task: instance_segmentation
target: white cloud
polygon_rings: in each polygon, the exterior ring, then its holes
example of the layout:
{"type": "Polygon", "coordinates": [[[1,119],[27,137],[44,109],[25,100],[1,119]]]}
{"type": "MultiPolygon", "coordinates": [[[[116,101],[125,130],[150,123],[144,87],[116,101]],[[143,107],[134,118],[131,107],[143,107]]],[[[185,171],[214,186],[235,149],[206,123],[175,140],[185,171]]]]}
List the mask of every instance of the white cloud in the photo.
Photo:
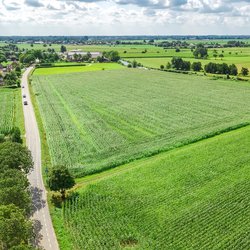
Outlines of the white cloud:
{"type": "Polygon", "coordinates": [[[172,34],[247,34],[250,27],[250,0],[143,0],[38,0],[0,0],[0,29],[2,35],[120,35],[147,34],[158,35],[163,34],[167,35],[172,34]]]}

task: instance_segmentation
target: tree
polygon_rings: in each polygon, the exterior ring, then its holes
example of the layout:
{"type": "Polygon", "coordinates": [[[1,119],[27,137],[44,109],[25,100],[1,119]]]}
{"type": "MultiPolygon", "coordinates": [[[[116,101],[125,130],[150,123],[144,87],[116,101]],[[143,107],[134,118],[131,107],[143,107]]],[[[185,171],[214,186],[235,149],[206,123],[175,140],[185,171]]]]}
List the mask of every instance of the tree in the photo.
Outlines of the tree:
{"type": "Polygon", "coordinates": [[[19,128],[18,127],[14,127],[11,131],[11,141],[13,142],[22,143],[21,132],[19,128]]]}
{"type": "Polygon", "coordinates": [[[202,70],[202,66],[201,62],[193,62],[191,67],[193,71],[197,71],[197,72],[201,70],[202,70]]]}
{"type": "Polygon", "coordinates": [[[178,57],[173,57],[171,61],[173,68],[177,69],[177,70],[181,69],[183,62],[182,58],[178,57]]]}
{"type": "Polygon", "coordinates": [[[186,71],[190,71],[191,67],[191,63],[188,61],[183,61],[183,63],[181,69],[186,71]]]}
{"type": "Polygon", "coordinates": [[[221,54],[219,56],[221,59],[222,61],[222,59],[224,56],[225,55],[221,54]]]}
{"type": "Polygon", "coordinates": [[[9,86],[13,85],[17,85],[18,86],[20,82],[18,77],[16,73],[14,71],[10,71],[12,72],[7,73],[4,78],[4,83],[9,86]]]}
{"type": "Polygon", "coordinates": [[[172,65],[172,67],[178,70],[182,70],[189,71],[191,67],[191,63],[188,61],[183,61],[182,58],[178,57],[173,57],[171,61],[172,65]]]}
{"type": "Polygon", "coordinates": [[[59,191],[61,194],[63,201],[65,198],[65,194],[66,190],[72,188],[75,184],[74,178],[71,175],[68,170],[65,166],[56,166],[51,169],[51,170],[48,177],[48,184],[49,188],[53,191],[59,191]]]}
{"type": "Polygon", "coordinates": [[[6,169],[17,169],[23,171],[27,174],[33,167],[33,163],[30,151],[25,147],[18,143],[9,142],[5,142],[0,144],[0,168],[1,170],[6,169]]]}
{"type": "Polygon", "coordinates": [[[5,62],[7,62],[7,59],[5,55],[4,54],[0,54],[0,63],[5,62]]]}
{"type": "Polygon", "coordinates": [[[203,44],[198,44],[195,49],[193,53],[194,57],[197,58],[206,58],[208,55],[207,47],[206,49],[203,44]]]}
{"type": "Polygon", "coordinates": [[[171,63],[169,61],[166,66],[166,69],[170,69],[171,67],[171,63]]]}
{"type": "Polygon", "coordinates": [[[60,50],[61,52],[62,53],[63,53],[67,51],[67,50],[66,46],[62,45],[61,46],[60,50]]]}
{"type": "Polygon", "coordinates": [[[164,65],[161,65],[160,68],[162,70],[164,70],[164,65]]]}
{"type": "Polygon", "coordinates": [[[15,72],[19,78],[20,76],[21,78],[21,68],[19,65],[17,67],[16,65],[15,72]]]}
{"type": "Polygon", "coordinates": [[[0,173],[0,204],[5,205],[13,204],[21,209],[25,210],[27,215],[30,211],[31,205],[31,200],[30,193],[28,189],[29,187],[29,183],[27,178],[21,171],[14,169],[7,169],[0,173]]]}
{"type": "Polygon", "coordinates": [[[1,246],[3,250],[11,249],[12,247],[21,245],[23,243],[27,244],[31,238],[32,232],[32,225],[31,221],[28,220],[23,212],[23,210],[17,207],[13,204],[9,205],[0,205],[0,246],[1,246]]]}
{"type": "Polygon", "coordinates": [[[234,75],[234,76],[238,75],[238,70],[235,64],[231,64],[233,65],[229,65],[229,67],[230,75],[234,75]]]}
{"type": "Polygon", "coordinates": [[[249,73],[249,72],[248,68],[246,68],[242,67],[241,72],[241,73],[243,76],[247,76],[249,73]]]}
{"type": "Polygon", "coordinates": [[[136,60],[133,60],[132,65],[133,68],[137,68],[138,64],[136,60]]]}
{"type": "Polygon", "coordinates": [[[109,60],[113,62],[118,62],[120,59],[119,53],[116,51],[105,51],[104,53],[103,51],[103,56],[109,60]]]}

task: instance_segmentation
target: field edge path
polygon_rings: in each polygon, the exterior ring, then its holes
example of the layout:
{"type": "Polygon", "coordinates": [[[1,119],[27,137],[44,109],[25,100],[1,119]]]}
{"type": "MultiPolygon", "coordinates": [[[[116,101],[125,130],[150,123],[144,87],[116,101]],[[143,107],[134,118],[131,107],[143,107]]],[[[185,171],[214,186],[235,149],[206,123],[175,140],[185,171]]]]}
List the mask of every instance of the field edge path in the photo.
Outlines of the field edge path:
{"type": "Polygon", "coordinates": [[[43,247],[46,250],[59,250],[59,246],[57,240],[49,211],[47,200],[47,192],[44,185],[42,177],[41,160],[41,146],[39,130],[31,100],[29,89],[29,76],[33,69],[33,67],[27,68],[23,74],[21,83],[22,87],[22,96],[25,95],[26,97],[22,99],[27,101],[28,105],[23,105],[24,119],[25,123],[26,139],[26,144],[28,148],[31,152],[34,164],[34,168],[28,177],[31,187],[32,198],[33,210],[32,218],[34,222],[34,229],[36,234],[36,238],[34,244],[37,246],[43,247]]]}

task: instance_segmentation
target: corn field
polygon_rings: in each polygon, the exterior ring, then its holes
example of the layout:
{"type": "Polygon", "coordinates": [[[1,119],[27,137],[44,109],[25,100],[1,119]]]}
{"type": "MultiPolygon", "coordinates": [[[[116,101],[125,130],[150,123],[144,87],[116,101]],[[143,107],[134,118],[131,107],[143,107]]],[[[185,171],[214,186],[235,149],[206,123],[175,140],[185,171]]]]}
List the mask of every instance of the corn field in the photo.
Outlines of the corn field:
{"type": "Polygon", "coordinates": [[[13,127],[14,126],[18,126],[21,130],[23,127],[23,122],[22,124],[23,118],[22,105],[21,100],[21,96],[20,89],[0,88],[0,134],[8,134],[13,127]]]}
{"type": "MultiPolygon", "coordinates": [[[[250,144],[250,127],[242,129],[191,145],[184,148],[158,155],[140,163],[130,163],[139,166],[129,171],[106,179],[86,187],[65,203],[61,213],[64,230],[73,244],[73,249],[83,249],[87,250],[106,249],[146,249],[173,250],[177,249],[198,250],[216,249],[221,250],[245,250],[250,248],[250,164],[250,156],[249,152],[250,144]]],[[[64,250],[63,244],[60,249],[64,250]]]]}
{"type": "Polygon", "coordinates": [[[250,85],[246,83],[220,80],[215,81],[207,78],[181,75],[156,71],[149,71],[123,69],[117,70],[54,75],[34,75],[32,84],[38,103],[46,133],[47,140],[53,164],[66,164],[75,176],[79,177],[123,164],[127,162],[180,146],[207,137],[212,134],[249,121],[250,115],[250,85]]]}

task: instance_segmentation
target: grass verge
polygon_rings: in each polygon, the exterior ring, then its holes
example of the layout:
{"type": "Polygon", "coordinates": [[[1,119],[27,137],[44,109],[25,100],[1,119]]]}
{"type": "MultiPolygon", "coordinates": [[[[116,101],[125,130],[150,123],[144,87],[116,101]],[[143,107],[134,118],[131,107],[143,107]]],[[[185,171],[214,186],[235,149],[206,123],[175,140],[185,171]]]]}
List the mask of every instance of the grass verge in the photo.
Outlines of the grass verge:
{"type": "Polygon", "coordinates": [[[33,107],[34,109],[35,114],[39,130],[41,143],[41,158],[42,166],[44,183],[46,186],[46,180],[44,176],[44,172],[46,167],[49,168],[51,167],[51,160],[48,146],[46,137],[46,133],[44,128],[37,101],[36,100],[35,94],[32,88],[32,81],[31,77],[34,71],[34,69],[29,76],[29,90],[33,107]]]}

